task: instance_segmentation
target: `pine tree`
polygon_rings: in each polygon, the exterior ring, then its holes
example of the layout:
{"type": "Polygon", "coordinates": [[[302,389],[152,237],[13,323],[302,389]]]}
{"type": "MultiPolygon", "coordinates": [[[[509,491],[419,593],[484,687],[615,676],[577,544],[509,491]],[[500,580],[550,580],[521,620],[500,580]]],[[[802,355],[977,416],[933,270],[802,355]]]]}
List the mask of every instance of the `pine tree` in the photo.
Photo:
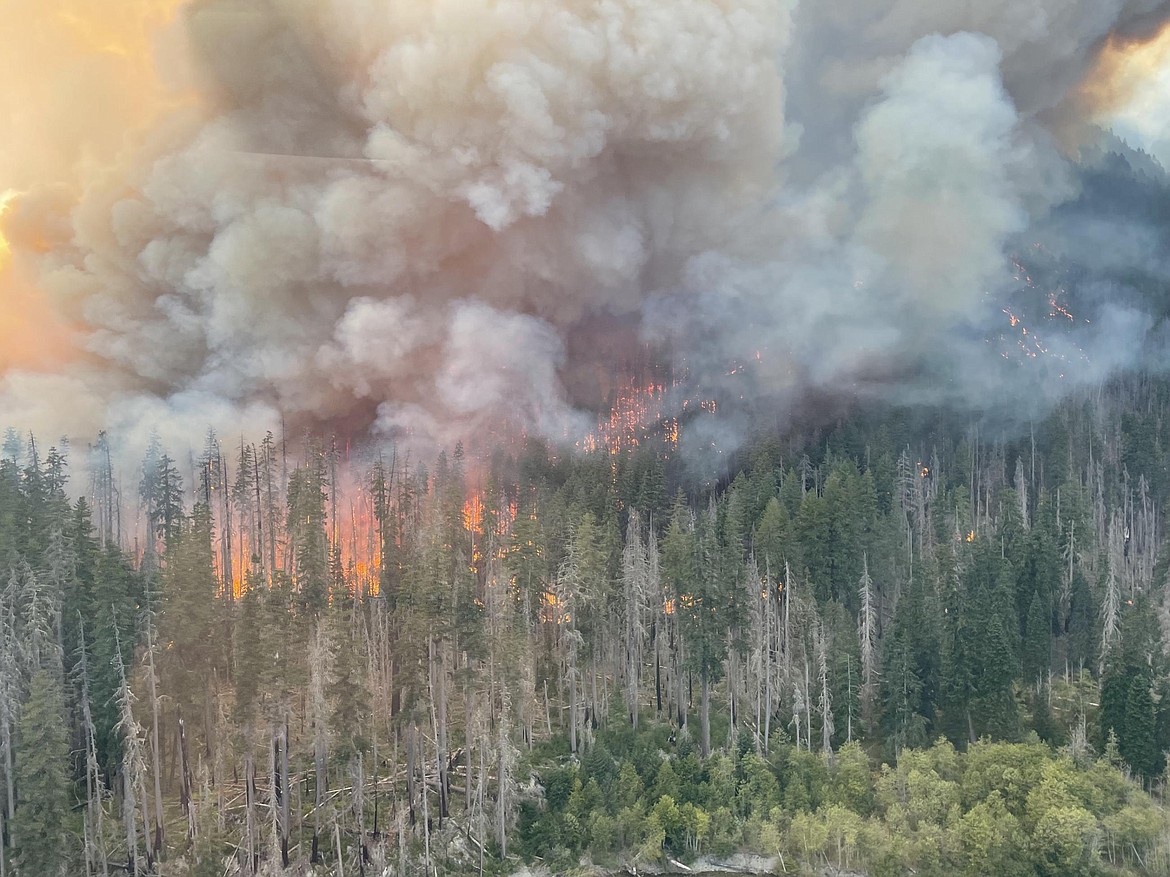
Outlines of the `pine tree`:
{"type": "Polygon", "coordinates": [[[41,669],[32,678],[19,723],[20,744],[16,759],[16,777],[19,800],[12,831],[17,851],[16,864],[18,877],[66,877],[76,858],[70,823],[70,783],[68,774],[69,752],[63,698],[59,678],[48,669],[41,669]]]}
{"type": "Polygon", "coordinates": [[[1092,592],[1082,571],[1078,568],[1073,574],[1070,583],[1070,596],[1066,639],[1067,643],[1066,653],[1070,665],[1076,669],[1095,669],[1098,665],[1098,612],[1092,592]]]}
{"type": "Polygon", "coordinates": [[[326,535],[326,504],[328,497],[328,475],[326,453],[315,441],[308,446],[306,464],[295,470],[290,478],[288,492],[288,529],[293,551],[294,565],[294,578],[302,605],[314,616],[321,614],[327,606],[329,598],[329,547],[326,535]]]}
{"type": "Polygon", "coordinates": [[[1126,606],[1115,645],[1107,654],[1101,682],[1100,713],[1100,728],[1102,739],[1115,735],[1120,755],[1135,772],[1148,780],[1162,771],[1162,754],[1157,742],[1157,716],[1153,699],[1153,668],[1161,663],[1160,633],[1156,616],[1142,599],[1132,606],[1126,606]]]}
{"type": "Polygon", "coordinates": [[[1119,737],[1119,750],[1121,755],[1135,772],[1148,781],[1152,780],[1160,773],[1163,766],[1156,740],[1156,719],[1148,673],[1139,672],[1130,676],[1124,711],[1124,735],[1119,737]]]}
{"type": "Polygon", "coordinates": [[[147,552],[157,552],[159,539],[164,549],[169,549],[179,535],[183,521],[182,482],[173,459],[167,456],[156,433],[152,438],[143,465],[143,473],[138,492],[147,518],[149,537],[147,541],[147,552]]]}
{"type": "Polygon", "coordinates": [[[213,694],[209,684],[210,675],[222,666],[223,652],[217,648],[216,637],[223,628],[216,598],[218,590],[212,550],[212,525],[210,511],[204,503],[198,503],[188,524],[171,546],[162,584],[162,599],[158,617],[160,655],[158,667],[162,688],[178,709],[178,717],[187,722],[187,728],[203,726],[203,740],[210,753],[212,743],[212,725],[209,708],[213,694]]]}
{"type": "Polygon", "coordinates": [[[1019,665],[1019,652],[1011,570],[994,546],[979,542],[975,547],[970,564],[963,572],[961,582],[948,607],[947,617],[948,635],[945,652],[944,682],[951,730],[957,735],[964,733],[972,743],[985,732],[1000,736],[1015,734],[1018,724],[1018,717],[1011,690],[1019,665]]]}
{"type": "Polygon", "coordinates": [[[1030,684],[1035,684],[1047,676],[1051,663],[1051,628],[1050,613],[1039,591],[1033,593],[1030,605],[1027,612],[1022,645],[1022,657],[1024,680],[1030,684]]]}

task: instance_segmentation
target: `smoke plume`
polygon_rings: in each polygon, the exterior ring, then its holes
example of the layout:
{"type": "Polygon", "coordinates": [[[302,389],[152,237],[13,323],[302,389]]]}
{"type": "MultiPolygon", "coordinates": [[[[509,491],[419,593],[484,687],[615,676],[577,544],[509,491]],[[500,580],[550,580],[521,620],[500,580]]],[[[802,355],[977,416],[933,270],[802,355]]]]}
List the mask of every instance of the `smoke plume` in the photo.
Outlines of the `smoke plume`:
{"type": "MultiPolygon", "coordinates": [[[[1048,271],[1080,258],[1078,286],[1061,292],[1083,312],[1050,335],[1034,378],[1019,379],[1015,395],[1043,400],[1141,360],[1161,322],[1156,301],[1117,294],[1113,269],[1084,255],[1105,252],[1117,226],[1099,220],[1086,181],[1106,165],[1098,123],[1113,92],[1093,86],[1112,54],[1155,38],[1170,13],[1170,4],[1153,0],[991,0],[984,2],[721,0],[498,0],[202,0],[181,4],[165,0],[55,1],[4,10],[13,42],[5,64],[13,129],[0,152],[0,190],[10,190],[2,221],[1,419],[26,428],[90,438],[101,427],[140,447],[152,428],[182,445],[210,425],[227,432],[340,424],[350,434],[435,445],[489,434],[503,421],[555,441],[575,441],[592,419],[577,388],[596,357],[576,355],[600,319],[632,329],[626,361],[668,358],[685,396],[730,398],[722,415],[688,424],[683,448],[735,443],[761,408],[782,413],[809,393],[985,406],[1001,396],[1002,360],[1023,374],[1017,340],[1002,331],[1022,283],[1010,257],[1041,241],[1048,271]]],[[[1153,217],[1132,215],[1130,245],[1147,262],[1161,233],[1153,217]]]]}

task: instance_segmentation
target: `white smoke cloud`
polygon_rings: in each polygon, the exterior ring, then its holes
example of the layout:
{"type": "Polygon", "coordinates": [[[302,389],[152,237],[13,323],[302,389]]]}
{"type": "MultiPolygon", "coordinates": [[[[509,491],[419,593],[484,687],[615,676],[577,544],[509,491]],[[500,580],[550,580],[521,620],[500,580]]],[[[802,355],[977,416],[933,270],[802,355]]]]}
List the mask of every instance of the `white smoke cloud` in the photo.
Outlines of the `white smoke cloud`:
{"type": "Polygon", "coordinates": [[[883,78],[881,97],[856,121],[852,160],[788,205],[777,224],[786,239],[780,259],[762,264],[710,253],[692,261],[685,285],[657,301],[653,314],[673,337],[697,337],[697,372],[703,376],[722,376],[730,354],[762,350],[758,392],[788,402],[808,387],[859,392],[855,385],[907,367],[904,361],[945,344],[951,328],[965,325],[1007,273],[1006,241],[1027,223],[1021,192],[1013,182],[1018,167],[1036,160],[1031,143],[1025,139],[1019,117],[999,78],[1000,55],[996,43],[986,36],[961,33],[949,37],[929,36],[912,45],[902,63],[883,78]]]}
{"type": "Polygon", "coordinates": [[[121,155],[85,172],[69,196],[30,184],[7,228],[12,241],[39,240],[16,256],[75,337],[75,354],[48,375],[10,368],[0,381],[6,421],[89,436],[104,425],[132,436],[169,422],[189,437],[197,422],[227,433],[285,422],[299,428],[339,421],[376,435],[443,444],[489,430],[502,413],[550,440],[572,439],[584,427],[563,379],[575,366],[568,344],[581,323],[602,314],[628,321],[649,341],[666,339],[697,385],[718,385],[731,362],[761,352],[751,394],[790,403],[811,387],[885,393],[954,332],[966,332],[1002,283],[1009,240],[1072,191],[1052,133],[1077,111],[1069,98],[1108,33],[1140,34],[1162,20],[1165,4],[1146,0],[993,0],[985,4],[858,0],[830,4],[768,0],[501,0],[406,0],[388,5],[358,0],[201,0],[189,4],[159,49],[159,65],[176,94],[199,96],[160,116],[121,155]]]}

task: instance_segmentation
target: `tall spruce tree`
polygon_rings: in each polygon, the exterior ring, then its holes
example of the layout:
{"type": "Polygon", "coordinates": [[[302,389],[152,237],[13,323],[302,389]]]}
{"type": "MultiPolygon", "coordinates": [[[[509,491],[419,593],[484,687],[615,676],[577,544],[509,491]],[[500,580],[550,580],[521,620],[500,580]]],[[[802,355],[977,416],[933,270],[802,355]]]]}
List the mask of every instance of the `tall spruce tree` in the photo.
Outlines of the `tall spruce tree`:
{"type": "Polygon", "coordinates": [[[18,791],[18,804],[12,830],[17,852],[16,871],[19,877],[67,877],[78,859],[71,822],[71,785],[69,774],[69,748],[61,681],[58,674],[47,668],[38,671],[32,678],[19,723],[20,744],[16,758],[16,784],[18,791]]]}

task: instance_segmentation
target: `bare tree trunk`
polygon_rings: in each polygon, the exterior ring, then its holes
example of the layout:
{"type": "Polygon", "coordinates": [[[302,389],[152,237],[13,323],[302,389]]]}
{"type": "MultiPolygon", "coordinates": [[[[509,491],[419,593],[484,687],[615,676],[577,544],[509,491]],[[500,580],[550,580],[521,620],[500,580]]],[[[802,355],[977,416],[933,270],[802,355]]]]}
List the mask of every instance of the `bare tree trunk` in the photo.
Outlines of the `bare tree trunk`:
{"type": "Polygon", "coordinates": [[[181,806],[187,821],[187,838],[189,843],[194,840],[195,830],[194,808],[192,800],[193,784],[187,744],[185,721],[180,711],[178,719],[179,753],[181,764],[181,781],[180,798],[181,806]]]}
{"type": "Polygon", "coordinates": [[[222,540],[223,574],[225,585],[225,594],[229,600],[235,600],[235,578],[233,572],[232,541],[232,511],[228,478],[228,467],[226,461],[221,455],[219,459],[219,469],[221,477],[221,513],[223,522],[222,533],[222,540]]]}
{"type": "Polygon", "coordinates": [[[577,729],[578,725],[577,666],[577,636],[575,624],[575,612],[570,619],[569,668],[569,685],[570,751],[575,755],[578,751],[577,729]]]}
{"type": "Polygon", "coordinates": [[[465,694],[465,748],[464,757],[466,777],[465,786],[465,813],[470,814],[472,805],[472,730],[475,700],[475,694],[472,682],[472,667],[470,657],[465,655],[465,662],[467,677],[464,688],[465,694]]]}
{"type": "Polygon", "coordinates": [[[507,852],[507,822],[509,785],[510,781],[508,763],[507,717],[503,713],[507,706],[506,701],[501,712],[501,718],[497,726],[497,796],[496,817],[497,840],[500,850],[500,861],[506,860],[507,852]]]}
{"type": "Polygon", "coordinates": [[[446,670],[444,662],[445,644],[441,641],[436,641],[432,638],[430,642],[430,676],[432,687],[432,718],[435,736],[439,810],[438,817],[440,828],[444,819],[449,816],[449,796],[450,782],[448,772],[447,716],[448,712],[446,677],[446,670]]]}
{"type": "Polygon", "coordinates": [[[709,757],[711,752],[710,745],[710,683],[707,673],[701,673],[701,753],[703,758],[709,757]]]}
{"type": "Polygon", "coordinates": [[[547,680],[545,680],[543,684],[543,697],[546,722],[546,729],[549,736],[551,739],[553,733],[552,729],[550,701],[549,702],[547,680]]]}
{"type": "Polygon", "coordinates": [[[832,709],[831,692],[829,686],[828,663],[828,644],[822,628],[817,630],[817,646],[818,672],[821,691],[819,701],[820,710],[822,718],[822,752],[826,755],[832,755],[831,740],[834,731],[832,709]]]}
{"type": "Polygon", "coordinates": [[[406,849],[405,826],[404,821],[399,813],[398,820],[398,873],[404,875],[407,873],[406,868],[406,849]]]}
{"type": "Polygon", "coordinates": [[[408,808],[411,826],[417,824],[418,820],[416,809],[417,792],[415,775],[417,767],[417,724],[412,721],[406,728],[406,775],[408,808]]]}
{"type": "Polygon", "coordinates": [[[300,799],[300,786],[292,784],[290,776],[290,736],[289,717],[287,712],[284,719],[283,736],[283,744],[281,748],[281,763],[282,785],[285,793],[282,799],[282,860],[290,858],[292,829],[293,825],[292,821],[293,803],[292,796],[295,790],[297,794],[296,810],[298,838],[302,835],[303,821],[303,810],[300,799]]]}
{"type": "MultiPolygon", "coordinates": [[[[591,672],[590,682],[591,700],[591,707],[589,712],[591,717],[591,729],[599,727],[600,723],[599,714],[600,707],[597,691],[597,654],[595,645],[593,650],[590,668],[591,672]]],[[[590,734],[590,742],[592,739],[592,734],[590,734]]]]}
{"type": "Polygon", "coordinates": [[[325,641],[324,624],[318,620],[309,655],[310,670],[308,699],[314,746],[314,777],[315,791],[313,815],[313,832],[311,841],[310,862],[315,865],[321,861],[320,841],[321,837],[321,816],[328,785],[328,734],[327,717],[328,709],[325,692],[329,660],[328,646],[325,641]]]}
{"type": "Polygon", "coordinates": [[[137,808],[132,778],[129,771],[123,770],[123,811],[128,857],[127,870],[130,875],[136,875],[138,871],[137,854],[138,850],[137,841],[136,814],[137,808]]]}
{"type": "Polygon", "coordinates": [[[729,648],[727,660],[727,693],[729,716],[729,728],[728,732],[729,740],[735,741],[738,731],[738,713],[737,694],[739,677],[738,666],[735,653],[733,648],[729,648]]]}
{"type": "MultiPolygon", "coordinates": [[[[136,772],[138,777],[138,798],[140,805],[141,826],[145,843],[150,831],[149,827],[148,804],[146,790],[144,760],[139,750],[138,756],[140,764],[136,772]]],[[[148,849],[146,855],[147,872],[153,872],[156,859],[152,850],[148,849]]]]}
{"type": "Polygon", "coordinates": [[[254,875],[258,867],[258,855],[256,837],[256,800],[255,767],[250,728],[246,732],[247,740],[244,761],[245,803],[245,842],[244,847],[249,869],[254,875]]]}
{"type": "Polygon", "coordinates": [[[421,783],[422,806],[423,814],[424,848],[425,864],[428,876],[431,870],[430,845],[430,828],[429,797],[426,768],[426,758],[421,758],[420,762],[422,770],[421,783]]]}
{"type": "Polygon", "coordinates": [[[766,582],[767,589],[764,604],[765,629],[762,658],[762,671],[764,679],[763,746],[763,753],[768,756],[770,749],[770,729],[773,707],[773,690],[772,686],[773,678],[773,617],[775,609],[775,601],[773,597],[772,581],[769,573],[766,582]]]}
{"type": "Polygon", "coordinates": [[[811,722],[812,704],[810,682],[810,670],[806,650],[804,665],[804,699],[806,707],[805,711],[806,727],[806,741],[807,747],[811,752],[811,722]]]}
{"type": "Polygon", "coordinates": [[[344,869],[343,852],[341,842],[339,820],[334,820],[334,836],[336,849],[337,863],[337,877],[344,877],[344,869]]]}
{"type": "Polygon", "coordinates": [[[156,857],[161,855],[164,842],[164,822],[161,780],[160,733],[159,700],[157,690],[157,678],[155,669],[153,631],[150,623],[148,623],[147,640],[148,681],[152,715],[151,738],[151,748],[155,820],[153,842],[154,853],[156,857]]]}
{"type": "MultiPolygon", "coordinates": [[[[121,654],[121,645],[115,628],[115,652],[114,665],[119,675],[119,690],[117,695],[120,717],[117,728],[121,733],[123,740],[122,772],[123,776],[123,814],[126,828],[128,855],[127,871],[132,875],[138,873],[137,825],[139,801],[142,808],[142,825],[144,839],[149,836],[144,774],[145,766],[142,751],[142,741],[143,733],[134,716],[132,706],[133,700],[121,654]]],[[[149,872],[153,867],[153,858],[147,842],[146,857],[146,868],[149,872]]]]}
{"type": "Polygon", "coordinates": [[[655,719],[661,721],[663,710],[662,676],[660,635],[659,634],[660,626],[656,620],[652,626],[651,636],[654,641],[655,701],[656,710],[655,719]]]}
{"type": "Polygon", "coordinates": [[[435,741],[435,753],[438,757],[439,765],[439,824],[450,815],[450,776],[447,763],[450,747],[447,742],[447,645],[440,640],[436,645],[435,654],[435,681],[438,685],[439,702],[436,706],[435,741]]]}
{"type": "MultiPolygon", "coordinates": [[[[79,650],[82,684],[82,695],[81,700],[86,752],[86,845],[87,875],[100,858],[100,872],[103,877],[108,877],[109,870],[108,855],[105,840],[104,820],[105,812],[102,797],[103,786],[96,751],[96,735],[92,715],[85,641],[84,621],[79,616],[81,645],[79,650]]],[[[6,876],[4,835],[5,829],[3,817],[0,815],[0,877],[6,876]]]]}
{"type": "Polygon", "coordinates": [[[274,772],[274,784],[276,788],[276,801],[278,812],[279,843],[282,866],[288,869],[291,828],[288,747],[289,731],[286,717],[283,728],[274,728],[273,739],[274,769],[279,772],[278,779],[274,772]]]}
{"type": "Polygon", "coordinates": [[[10,848],[14,844],[11,835],[11,826],[15,815],[14,760],[12,740],[11,702],[5,704],[6,710],[9,714],[5,716],[3,723],[0,723],[0,741],[3,747],[3,751],[6,793],[6,811],[7,815],[6,824],[8,832],[7,838],[0,838],[0,842],[6,840],[6,846],[10,848]]]}

